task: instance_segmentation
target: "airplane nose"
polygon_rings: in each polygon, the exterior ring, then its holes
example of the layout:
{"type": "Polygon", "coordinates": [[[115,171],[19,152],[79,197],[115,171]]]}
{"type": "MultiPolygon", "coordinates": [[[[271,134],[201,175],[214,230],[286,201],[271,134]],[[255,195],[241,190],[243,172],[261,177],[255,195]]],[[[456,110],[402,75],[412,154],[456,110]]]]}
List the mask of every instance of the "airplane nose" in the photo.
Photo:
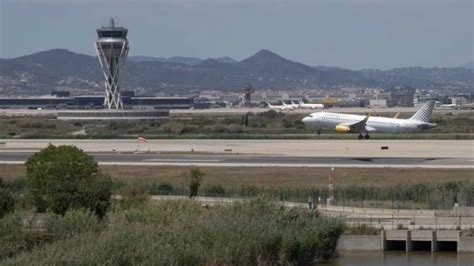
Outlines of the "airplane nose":
{"type": "Polygon", "coordinates": [[[308,124],[310,120],[310,118],[311,117],[307,116],[303,118],[302,121],[303,123],[308,124]]]}

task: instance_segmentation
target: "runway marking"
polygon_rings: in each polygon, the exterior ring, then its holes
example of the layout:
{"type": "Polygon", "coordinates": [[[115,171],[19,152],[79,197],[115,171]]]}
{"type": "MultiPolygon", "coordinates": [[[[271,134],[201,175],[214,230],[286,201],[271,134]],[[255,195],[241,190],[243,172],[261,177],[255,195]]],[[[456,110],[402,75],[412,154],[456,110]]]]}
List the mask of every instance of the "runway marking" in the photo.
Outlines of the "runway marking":
{"type": "Polygon", "coordinates": [[[0,161],[0,164],[23,164],[26,162],[24,161],[0,161]]]}
{"type": "MultiPolygon", "coordinates": [[[[222,167],[298,167],[321,168],[333,167],[338,168],[404,168],[413,169],[417,168],[426,169],[474,169],[474,165],[410,165],[396,164],[392,165],[380,164],[381,165],[373,164],[307,164],[287,163],[283,164],[261,163],[223,163],[195,161],[196,162],[188,161],[175,162],[177,160],[171,160],[167,161],[153,161],[131,162],[97,162],[101,165],[111,165],[134,166],[152,166],[156,165],[169,166],[199,166],[222,167]]],[[[0,164],[24,164],[26,161],[0,161],[0,164]]]]}
{"type": "Polygon", "coordinates": [[[143,162],[219,162],[223,160],[217,159],[144,159],[143,162]]]}

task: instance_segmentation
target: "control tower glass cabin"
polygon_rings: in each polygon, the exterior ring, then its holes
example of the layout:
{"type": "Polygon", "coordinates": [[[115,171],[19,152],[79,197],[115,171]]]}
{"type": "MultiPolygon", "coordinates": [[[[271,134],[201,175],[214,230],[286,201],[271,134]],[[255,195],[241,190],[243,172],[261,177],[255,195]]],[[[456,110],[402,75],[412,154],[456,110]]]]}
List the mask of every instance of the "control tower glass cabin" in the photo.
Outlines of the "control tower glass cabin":
{"type": "Polygon", "coordinates": [[[116,27],[114,20],[111,18],[108,26],[97,29],[98,40],[94,43],[104,77],[105,77],[105,84],[106,94],[104,102],[104,107],[108,109],[123,109],[123,105],[120,93],[120,72],[125,62],[129,49],[129,43],[126,37],[128,30],[122,27],[116,27]]]}

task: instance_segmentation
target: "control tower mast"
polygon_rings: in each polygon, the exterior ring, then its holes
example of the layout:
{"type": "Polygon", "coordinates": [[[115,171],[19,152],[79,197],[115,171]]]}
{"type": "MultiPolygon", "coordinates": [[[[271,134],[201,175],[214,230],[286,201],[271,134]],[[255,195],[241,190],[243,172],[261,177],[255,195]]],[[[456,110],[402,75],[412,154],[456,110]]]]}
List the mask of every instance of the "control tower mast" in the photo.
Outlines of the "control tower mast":
{"type": "Polygon", "coordinates": [[[116,27],[114,19],[110,19],[108,26],[102,27],[97,30],[98,39],[94,43],[104,77],[105,77],[105,84],[106,94],[104,102],[104,107],[108,109],[123,109],[123,105],[120,92],[120,71],[124,64],[129,50],[129,43],[126,37],[128,30],[122,27],[116,27]]]}
{"type": "Polygon", "coordinates": [[[244,89],[244,105],[250,107],[252,106],[251,100],[251,96],[253,92],[254,94],[254,89],[250,83],[248,83],[246,87],[244,89]]]}

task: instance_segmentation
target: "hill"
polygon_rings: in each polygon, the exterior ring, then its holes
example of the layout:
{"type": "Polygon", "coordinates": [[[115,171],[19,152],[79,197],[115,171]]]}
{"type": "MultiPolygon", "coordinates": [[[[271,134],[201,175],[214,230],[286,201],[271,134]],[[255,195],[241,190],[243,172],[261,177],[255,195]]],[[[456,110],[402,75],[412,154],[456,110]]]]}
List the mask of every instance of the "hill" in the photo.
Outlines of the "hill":
{"type": "Polygon", "coordinates": [[[465,68],[474,69],[474,60],[469,62],[468,62],[459,66],[461,68],[465,68]]]}
{"type": "MultiPolygon", "coordinates": [[[[198,58],[176,56],[167,58],[136,56],[127,61],[123,75],[122,88],[126,90],[138,88],[149,93],[165,91],[179,92],[200,89],[239,90],[249,81],[258,89],[313,89],[317,88],[328,89],[345,86],[360,87],[388,87],[402,84],[417,87],[430,88],[452,84],[470,86],[474,84],[474,70],[463,68],[402,68],[385,71],[379,70],[369,70],[355,71],[334,67],[311,67],[285,58],[268,50],[262,50],[239,62],[227,57],[203,60],[198,58]]],[[[75,53],[64,49],[55,49],[17,58],[0,60],[0,94],[32,95],[48,93],[52,90],[69,90],[75,93],[102,93],[103,79],[97,58],[92,56],[75,53]]]]}
{"type": "Polygon", "coordinates": [[[413,87],[424,88],[429,88],[452,85],[465,85],[472,88],[474,81],[474,70],[465,68],[441,68],[435,67],[431,68],[413,67],[409,67],[405,68],[398,68],[384,71],[380,70],[363,70],[358,72],[367,78],[373,80],[386,87],[396,86],[402,84],[407,84],[413,87]]]}
{"type": "MultiPolygon", "coordinates": [[[[138,56],[130,56],[127,60],[131,62],[137,63],[148,62],[156,62],[156,61],[160,62],[179,63],[189,65],[196,65],[202,62],[204,60],[199,58],[193,57],[189,57],[175,56],[167,58],[160,57],[138,56]]],[[[216,60],[223,63],[236,63],[237,61],[229,57],[219,57],[214,59],[216,60]]]]}

